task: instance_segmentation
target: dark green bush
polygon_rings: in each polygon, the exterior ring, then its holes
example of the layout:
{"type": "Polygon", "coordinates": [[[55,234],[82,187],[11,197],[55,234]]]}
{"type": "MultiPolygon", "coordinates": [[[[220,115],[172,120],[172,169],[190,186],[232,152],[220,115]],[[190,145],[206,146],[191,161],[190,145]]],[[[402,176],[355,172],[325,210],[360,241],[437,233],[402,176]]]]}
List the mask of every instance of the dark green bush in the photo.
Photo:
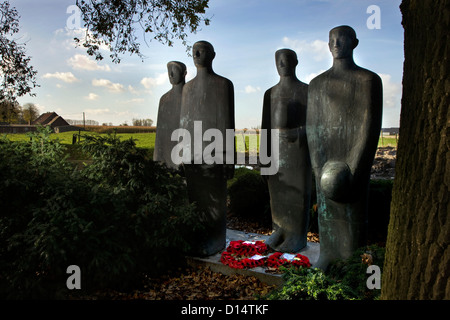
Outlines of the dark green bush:
{"type": "Polygon", "coordinates": [[[185,187],[181,178],[174,172],[150,160],[145,151],[137,148],[132,140],[121,141],[114,136],[101,138],[93,137],[84,143],[82,150],[91,156],[93,163],[81,170],[75,169],[64,158],[64,150],[58,141],[50,141],[47,131],[43,129],[33,136],[31,143],[14,143],[2,138],[0,143],[0,296],[12,298],[48,298],[64,296],[69,291],[66,287],[66,268],[73,263],[81,268],[82,290],[111,287],[124,288],[136,284],[143,274],[156,275],[179,265],[188,249],[191,233],[200,230],[194,208],[187,204],[185,187]]]}
{"type": "Polygon", "coordinates": [[[367,289],[367,280],[370,275],[366,273],[368,265],[362,262],[361,254],[370,254],[373,260],[371,264],[379,266],[381,271],[384,260],[384,248],[373,245],[371,246],[358,249],[349,259],[336,261],[331,264],[326,273],[317,268],[282,268],[285,272],[283,275],[285,282],[282,287],[269,293],[270,294],[264,298],[274,300],[371,300],[378,299],[380,294],[380,289],[367,289]]]}
{"type": "Polygon", "coordinates": [[[336,261],[332,263],[326,273],[331,277],[340,281],[351,288],[356,292],[358,299],[368,299],[372,300],[378,298],[380,294],[380,290],[374,289],[371,290],[367,288],[366,282],[369,275],[366,273],[368,265],[363,263],[362,262],[362,254],[370,254],[373,260],[371,264],[379,266],[381,271],[384,263],[384,257],[385,249],[376,245],[371,245],[366,247],[360,248],[354,252],[354,253],[349,259],[336,261]]]}
{"type": "Polygon", "coordinates": [[[282,268],[285,272],[283,275],[285,282],[281,288],[273,291],[267,296],[264,298],[271,300],[346,300],[355,299],[356,296],[352,289],[344,284],[339,282],[328,276],[320,269],[316,268],[304,268],[282,268]]]}
{"type": "Polygon", "coordinates": [[[260,221],[271,221],[270,204],[270,197],[267,184],[264,180],[259,171],[255,170],[244,169],[244,172],[240,172],[234,182],[229,186],[228,191],[230,199],[230,208],[233,213],[241,217],[246,218],[256,219],[260,221]]]}

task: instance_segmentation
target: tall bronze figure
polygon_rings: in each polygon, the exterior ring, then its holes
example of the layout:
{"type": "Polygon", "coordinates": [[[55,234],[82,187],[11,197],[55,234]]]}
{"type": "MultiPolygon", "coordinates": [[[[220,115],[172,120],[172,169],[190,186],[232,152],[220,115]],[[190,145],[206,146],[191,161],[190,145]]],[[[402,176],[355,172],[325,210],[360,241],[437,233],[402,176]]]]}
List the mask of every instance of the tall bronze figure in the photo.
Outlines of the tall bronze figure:
{"type": "Polygon", "coordinates": [[[234,163],[226,165],[226,159],[231,153],[231,161],[234,157],[234,133],[231,145],[225,142],[226,130],[235,128],[234,113],[234,89],[231,81],[213,72],[212,64],[215,54],[214,48],[209,42],[199,41],[193,45],[193,58],[197,71],[197,75],[191,81],[187,82],[183,89],[180,120],[180,127],[190,134],[185,139],[190,138],[190,154],[187,158],[183,155],[183,161],[188,191],[189,200],[196,203],[201,215],[200,219],[206,227],[206,231],[201,234],[196,234],[192,255],[205,256],[212,255],[225,247],[226,242],[227,180],[233,177],[234,171],[234,163]],[[212,164],[205,156],[205,151],[213,149],[214,157],[212,164]],[[214,138],[206,133],[215,132],[214,138]]]}
{"type": "Polygon", "coordinates": [[[272,152],[270,129],[279,129],[278,173],[268,176],[272,220],[274,232],[266,242],[271,248],[285,252],[295,252],[305,247],[307,243],[307,234],[309,223],[309,216],[312,174],[306,137],[306,117],[308,85],[297,79],[295,70],[298,62],[296,53],[289,49],[281,49],[276,52],[275,57],[277,70],[280,76],[279,83],[266,91],[264,96],[263,109],[262,129],[267,129],[268,142],[261,135],[261,143],[267,143],[267,149],[272,152]]]}
{"type": "Polygon", "coordinates": [[[187,71],[185,64],[177,61],[170,61],[167,65],[169,79],[173,88],[163,95],[160,99],[157,120],[157,125],[153,160],[164,163],[168,167],[176,169],[178,165],[174,164],[171,157],[172,148],[178,143],[172,140],[172,133],[179,128],[180,120],[181,102],[182,90],[185,83],[185,79],[187,71]]]}
{"type": "Polygon", "coordinates": [[[348,258],[359,247],[365,245],[367,229],[367,209],[370,172],[376,150],[381,128],[382,114],[382,81],[378,75],[356,65],[353,59],[353,51],[359,42],[353,29],[348,26],[339,26],[329,31],[329,48],[333,57],[332,67],[312,80],[309,85],[306,128],[312,166],[316,180],[319,221],[320,245],[320,256],[316,267],[326,269],[331,261],[338,258],[348,258]]]}

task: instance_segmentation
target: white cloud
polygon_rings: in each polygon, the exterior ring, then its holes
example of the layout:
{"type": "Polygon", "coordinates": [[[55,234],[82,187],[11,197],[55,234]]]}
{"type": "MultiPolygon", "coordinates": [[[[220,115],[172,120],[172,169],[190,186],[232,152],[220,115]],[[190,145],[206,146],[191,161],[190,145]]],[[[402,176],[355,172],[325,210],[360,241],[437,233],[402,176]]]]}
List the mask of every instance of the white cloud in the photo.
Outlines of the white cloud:
{"type": "Polygon", "coordinates": [[[400,108],[401,100],[402,88],[400,83],[396,83],[391,81],[391,75],[387,74],[379,74],[382,80],[383,86],[383,108],[400,108]]]}
{"type": "Polygon", "coordinates": [[[71,72],[57,72],[53,73],[47,73],[43,75],[43,78],[55,78],[63,81],[67,83],[71,83],[79,81],[71,72]]]}
{"type": "Polygon", "coordinates": [[[93,93],[89,93],[89,95],[85,97],[86,99],[91,100],[97,100],[99,96],[97,94],[93,93]]]}
{"type": "Polygon", "coordinates": [[[38,103],[33,104],[35,105],[41,115],[43,113],[48,109],[47,107],[42,105],[38,103]]]}
{"type": "Polygon", "coordinates": [[[96,61],[90,59],[86,56],[81,54],[76,54],[75,56],[69,59],[68,60],[69,65],[75,69],[88,70],[94,71],[92,70],[103,71],[109,71],[111,70],[109,66],[107,65],[102,66],[98,65],[96,61]]]}
{"type": "Polygon", "coordinates": [[[328,44],[327,42],[320,40],[314,40],[309,42],[304,40],[291,39],[285,36],[282,40],[283,44],[289,48],[297,52],[300,60],[303,55],[311,55],[315,61],[321,61],[327,59],[330,55],[328,44]]]}
{"type": "Polygon", "coordinates": [[[129,92],[133,94],[139,94],[139,93],[133,86],[129,85],[128,88],[129,92]]]}
{"type": "Polygon", "coordinates": [[[259,87],[254,87],[250,85],[247,85],[245,88],[244,92],[248,94],[252,93],[259,92],[261,91],[261,88],[259,87]]]}
{"type": "Polygon", "coordinates": [[[146,100],[142,98],[135,98],[125,101],[124,102],[124,103],[139,104],[143,103],[146,100]]]}
{"type": "Polygon", "coordinates": [[[87,114],[92,115],[101,115],[110,113],[110,110],[107,108],[98,108],[96,109],[86,109],[83,111],[87,114]]]}
{"type": "Polygon", "coordinates": [[[145,77],[142,79],[140,83],[147,89],[150,89],[156,86],[158,86],[164,84],[168,78],[167,75],[167,73],[162,73],[157,76],[158,77],[153,78],[149,77],[145,77]]]}
{"type": "Polygon", "coordinates": [[[122,92],[124,91],[124,87],[122,84],[118,83],[113,83],[109,80],[105,79],[93,79],[92,81],[92,85],[95,86],[100,87],[104,87],[108,89],[109,91],[117,93],[122,92]]]}

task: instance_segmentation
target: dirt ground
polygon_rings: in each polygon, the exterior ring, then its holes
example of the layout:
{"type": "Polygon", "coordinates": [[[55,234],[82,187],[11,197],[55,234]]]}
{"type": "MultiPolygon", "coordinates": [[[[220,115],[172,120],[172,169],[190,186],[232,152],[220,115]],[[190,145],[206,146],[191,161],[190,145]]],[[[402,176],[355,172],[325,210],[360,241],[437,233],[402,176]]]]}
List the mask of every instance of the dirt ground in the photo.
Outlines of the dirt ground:
{"type": "Polygon", "coordinates": [[[393,147],[381,147],[377,149],[377,150],[372,168],[371,177],[373,179],[394,179],[395,175],[395,166],[396,162],[397,148],[393,147]]]}

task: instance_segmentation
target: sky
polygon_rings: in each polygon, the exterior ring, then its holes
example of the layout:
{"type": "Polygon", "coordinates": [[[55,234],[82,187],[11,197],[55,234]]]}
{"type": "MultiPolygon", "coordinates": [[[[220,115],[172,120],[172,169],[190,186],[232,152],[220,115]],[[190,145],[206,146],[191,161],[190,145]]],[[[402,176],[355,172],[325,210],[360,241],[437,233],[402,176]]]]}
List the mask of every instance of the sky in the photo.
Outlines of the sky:
{"type": "MultiPolygon", "coordinates": [[[[401,23],[400,0],[210,0],[205,16],[212,20],[209,26],[202,25],[197,34],[188,34],[188,41],[192,45],[197,41],[206,40],[214,46],[216,56],[213,62],[214,72],[233,81],[235,93],[235,118],[236,128],[255,128],[261,125],[263,95],[266,90],[278,83],[279,79],[275,64],[275,52],[282,48],[289,48],[297,53],[299,63],[296,70],[297,78],[306,83],[332,66],[332,58],[328,48],[328,33],[334,26],[349,25],[355,29],[359,42],[354,51],[355,64],[379,74],[383,82],[383,128],[399,127],[403,64],[403,29],[401,23]]],[[[169,47],[153,40],[140,43],[144,61],[135,55],[123,54],[119,64],[113,63],[106,52],[104,61],[96,61],[82,48],[76,48],[72,37],[84,33],[83,28],[73,28],[73,13],[70,9],[76,0],[10,0],[10,4],[18,10],[20,17],[20,34],[15,37],[18,42],[26,43],[26,54],[32,57],[30,62],[38,72],[37,81],[41,87],[34,89],[35,97],[27,95],[18,99],[20,104],[34,103],[41,112],[55,112],[67,119],[82,120],[84,112],[86,119],[115,125],[132,124],[132,119],[153,119],[156,125],[159,101],[162,95],[171,89],[167,73],[167,62],[176,60],[185,63],[188,71],[186,82],[196,76],[196,70],[193,61],[180,41],[169,47]]]]}

